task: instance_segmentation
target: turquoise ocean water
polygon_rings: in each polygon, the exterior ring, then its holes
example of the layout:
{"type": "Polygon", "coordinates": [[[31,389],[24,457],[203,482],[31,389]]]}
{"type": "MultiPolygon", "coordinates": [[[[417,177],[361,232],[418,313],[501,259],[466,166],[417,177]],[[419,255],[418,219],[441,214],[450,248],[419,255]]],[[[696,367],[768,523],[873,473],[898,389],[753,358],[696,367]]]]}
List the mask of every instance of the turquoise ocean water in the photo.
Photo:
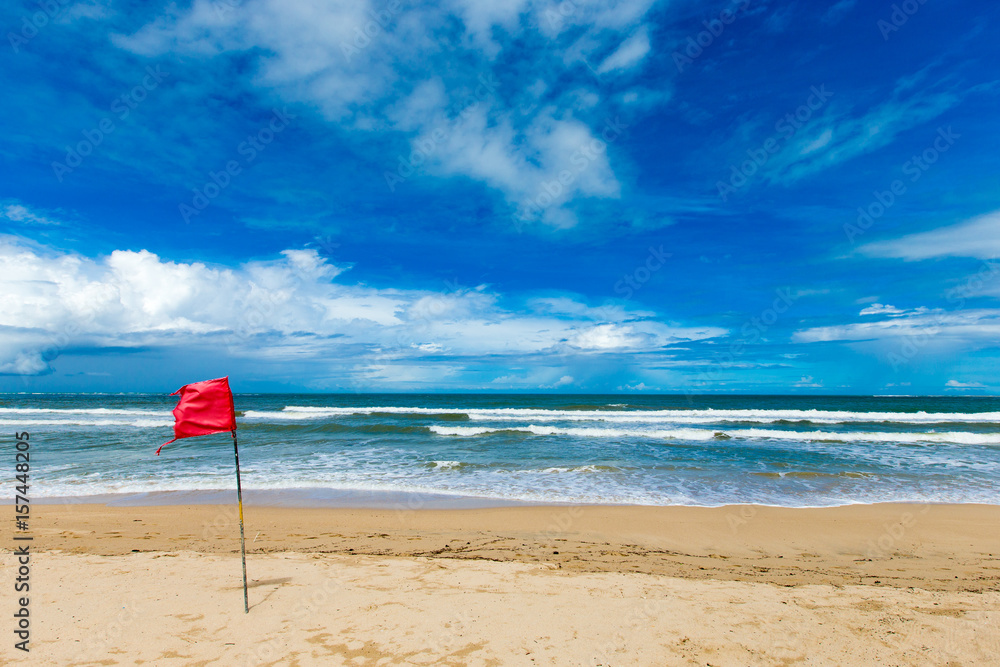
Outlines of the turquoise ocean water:
{"type": "MultiPolygon", "coordinates": [[[[317,499],[384,497],[404,493],[495,502],[517,501],[661,505],[710,505],[753,503],[787,506],[817,506],[894,501],[976,503],[1000,503],[1000,398],[932,397],[644,396],[392,394],[388,395],[245,394],[236,396],[244,487],[254,492],[317,499]]],[[[37,499],[127,494],[120,498],[142,499],[163,491],[199,491],[205,499],[215,490],[234,487],[231,438],[221,435],[181,440],[154,456],[157,447],[172,436],[174,398],[163,395],[8,394],[0,396],[0,423],[9,432],[31,432],[32,494],[37,499]]]]}

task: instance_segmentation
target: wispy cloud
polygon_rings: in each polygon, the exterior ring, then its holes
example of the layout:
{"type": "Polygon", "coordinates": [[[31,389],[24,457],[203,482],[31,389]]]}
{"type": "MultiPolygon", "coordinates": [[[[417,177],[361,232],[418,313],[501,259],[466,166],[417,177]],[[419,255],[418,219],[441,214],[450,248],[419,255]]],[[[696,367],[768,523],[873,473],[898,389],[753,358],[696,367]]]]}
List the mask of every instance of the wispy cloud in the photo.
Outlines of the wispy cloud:
{"type": "MultiPolygon", "coordinates": [[[[651,1],[635,0],[613,3],[585,0],[557,5],[523,0],[499,3],[457,2],[457,6],[389,4],[346,1],[295,5],[278,0],[249,0],[221,14],[209,0],[197,0],[188,10],[175,10],[130,34],[113,37],[118,46],[149,58],[181,54],[207,59],[248,58],[254,63],[252,78],[241,83],[270,89],[284,99],[318,109],[328,123],[355,132],[394,132],[410,141],[411,150],[385,156],[387,174],[416,150],[421,172],[475,179],[500,192],[510,207],[518,205],[569,168],[575,152],[600,142],[604,123],[630,108],[625,96],[633,84],[615,75],[638,68],[651,49],[649,31],[643,21],[651,1]],[[589,104],[580,104],[581,76],[567,84],[566,71],[581,74],[589,104]],[[503,59],[522,61],[516,70],[499,66],[503,59]],[[528,85],[519,76],[526,71],[542,85],[528,85]],[[589,70],[604,77],[601,87],[589,70]]],[[[540,221],[564,228],[577,222],[572,210],[575,199],[618,197],[620,187],[607,154],[600,151],[581,176],[561,186],[555,202],[544,209],[540,221]]]]}
{"type": "Polygon", "coordinates": [[[990,259],[1000,256],[1000,211],[995,211],[955,224],[924,232],[908,235],[897,239],[874,242],[860,247],[859,252],[870,256],[896,258],[913,261],[945,256],[990,259]]]}
{"type": "Polygon", "coordinates": [[[941,343],[978,345],[985,343],[993,344],[1000,334],[1000,309],[972,309],[951,311],[921,308],[907,314],[887,313],[888,318],[871,321],[855,322],[840,325],[817,327],[796,331],[793,335],[793,342],[806,343],[840,341],[877,341],[881,340],[918,337],[924,339],[932,336],[941,343]]]}
{"type": "Polygon", "coordinates": [[[62,225],[62,221],[58,219],[51,214],[39,212],[15,201],[0,202],[0,218],[10,222],[25,225],[62,225]]]}
{"type": "Polygon", "coordinates": [[[786,147],[767,164],[766,175],[773,182],[790,183],[877,150],[891,143],[903,132],[938,117],[961,102],[968,92],[945,87],[932,85],[916,90],[911,89],[908,81],[900,80],[888,99],[873,105],[862,112],[847,108],[843,101],[836,97],[836,89],[831,91],[835,96],[829,107],[798,131],[786,147]]]}
{"type": "Polygon", "coordinates": [[[623,42],[620,47],[603,61],[596,71],[600,74],[615,71],[632,69],[638,65],[649,52],[651,48],[648,29],[644,26],[623,42]]]}
{"type": "Polygon", "coordinates": [[[905,311],[899,309],[894,306],[878,303],[872,303],[871,305],[866,307],[860,311],[859,315],[863,316],[870,315],[884,315],[892,317],[898,317],[906,314],[905,311]]]}
{"type": "Polygon", "coordinates": [[[850,13],[857,3],[857,0],[841,0],[829,8],[823,15],[821,20],[828,25],[834,25],[838,23],[850,13]]]}

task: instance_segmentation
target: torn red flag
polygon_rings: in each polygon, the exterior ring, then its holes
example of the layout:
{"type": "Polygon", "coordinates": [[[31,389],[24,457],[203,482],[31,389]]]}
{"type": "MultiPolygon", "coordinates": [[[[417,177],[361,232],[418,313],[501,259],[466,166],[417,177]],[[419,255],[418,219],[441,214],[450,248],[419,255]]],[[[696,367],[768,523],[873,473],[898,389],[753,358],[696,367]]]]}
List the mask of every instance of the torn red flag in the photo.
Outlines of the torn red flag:
{"type": "Polygon", "coordinates": [[[182,438],[225,432],[233,432],[236,428],[234,403],[227,377],[194,383],[183,386],[171,395],[180,395],[180,399],[173,411],[175,419],[174,438],[160,446],[156,452],[158,456],[163,446],[182,438]]]}

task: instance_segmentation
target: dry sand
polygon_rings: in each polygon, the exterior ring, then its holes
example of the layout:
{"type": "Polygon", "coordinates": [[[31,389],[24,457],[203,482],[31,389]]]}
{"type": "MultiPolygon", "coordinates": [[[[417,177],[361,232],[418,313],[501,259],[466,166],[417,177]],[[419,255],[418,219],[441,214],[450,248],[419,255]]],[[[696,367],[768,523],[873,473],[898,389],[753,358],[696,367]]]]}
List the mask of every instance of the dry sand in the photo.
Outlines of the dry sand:
{"type": "MultiPolygon", "coordinates": [[[[1000,665],[1000,506],[884,505],[821,509],[580,507],[565,506],[413,511],[248,507],[246,512],[251,611],[243,613],[235,510],[221,506],[110,507],[99,505],[35,505],[32,568],[32,649],[27,665],[178,665],[539,665],[1000,665]]],[[[22,659],[6,629],[0,659],[22,659]]],[[[13,558],[4,555],[4,582],[14,581],[13,558]]],[[[7,527],[2,545],[13,544],[7,527]]]]}

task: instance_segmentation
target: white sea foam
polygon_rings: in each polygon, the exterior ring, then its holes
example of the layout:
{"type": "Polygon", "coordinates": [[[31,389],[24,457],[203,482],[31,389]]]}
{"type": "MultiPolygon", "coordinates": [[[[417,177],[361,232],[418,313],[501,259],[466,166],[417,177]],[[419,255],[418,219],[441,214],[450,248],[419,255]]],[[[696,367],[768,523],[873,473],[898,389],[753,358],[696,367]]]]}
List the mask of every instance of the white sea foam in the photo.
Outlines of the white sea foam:
{"type": "Polygon", "coordinates": [[[438,469],[457,469],[462,467],[463,463],[459,461],[446,460],[442,461],[432,461],[432,467],[438,469]]]}
{"type": "Polygon", "coordinates": [[[493,433],[518,432],[544,436],[563,435],[579,437],[607,438],[612,437],[634,437],[689,441],[705,441],[715,439],[765,439],[774,440],[893,443],[901,444],[944,443],[975,445],[1000,445],[1000,434],[988,434],[957,432],[931,433],[909,432],[892,433],[884,432],[861,432],[789,431],[769,429],[729,429],[720,431],[707,429],[631,429],[609,428],[568,428],[531,425],[506,428],[459,427],[431,425],[430,430],[438,435],[449,436],[471,437],[493,433]]]}
{"type": "MultiPolygon", "coordinates": [[[[882,502],[946,502],[995,504],[995,491],[979,487],[974,488],[952,487],[882,485],[846,496],[838,493],[790,493],[782,478],[774,479],[761,478],[756,491],[735,492],[730,488],[679,481],[675,484],[656,489],[611,484],[593,479],[595,475],[567,475],[568,472],[584,472],[583,466],[575,469],[551,468],[545,471],[524,471],[500,484],[493,482],[470,483],[459,487],[443,485],[457,478],[437,476],[438,484],[426,479],[407,478],[393,481],[364,479],[349,477],[283,477],[276,479],[273,475],[248,473],[244,474],[244,494],[249,489],[267,491],[329,489],[357,491],[362,499],[373,491],[399,492],[417,494],[415,504],[419,506],[422,494],[549,503],[571,503],[712,506],[751,502],[758,504],[794,507],[809,507],[882,502]]],[[[221,474],[213,477],[202,476],[172,480],[168,479],[71,481],[46,484],[35,498],[79,498],[107,494],[142,494],[169,491],[233,491],[231,475],[221,474]]],[[[397,509],[404,510],[412,506],[400,502],[397,509]]]]}
{"type": "Polygon", "coordinates": [[[122,419],[87,419],[70,417],[65,419],[33,419],[29,418],[13,419],[0,419],[0,426],[112,426],[124,426],[140,428],[154,428],[174,425],[174,419],[154,419],[144,418],[122,419]]]}
{"type": "MultiPolygon", "coordinates": [[[[619,469],[609,466],[602,466],[589,464],[587,465],[572,467],[551,467],[543,469],[539,472],[548,474],[555,473],[600,473],[617,471],[619,469]]],[[[522,471],[520,472],[530,474],[535,471],[522,471]]]]}
{"type": "Polygon", "coordinates": [[[1000,412],[960,413],[894,412],[860,412],[817,410],[640,410],[620,411],[598,410],[559,410],[516,408],[430,408],[395,406],[339,407],[287,406],[281,411],[247,411],[244,417],[252,419],[305,420],[334,416],[363,415],[375,413],[424,415],[465,414],[470,420],[553,421],[602,421],[622,423],[649,423],[704,424],[724,422],[748,422],[771,423],[780,421],[826,423],[888,422],[906,424],[965,423],[1000,423],[1000,412]]]}
{"type": "Polygon", "coordinates": [[[760,438],[782,440],[824,441],[841,442],[867,442],[909,444],[932,443],[944,443],[974,445],[1000,445],[1000,434],[989,434],[958,432],[853,432],[841,433],[818,431],[786,431],[763,429],[747,429],[743,430],[726,430],[726,434],[734,438],[760,438]]]}
{"type": "Polygon", "coordinates": [[[567,435],[581,437],[637,437],[694,440],[711,440],[716,436],[714,431],[702,429],[674,429],[668,430],[646,429],[584,428],[568,428],[549,426],[528,425],[524,426],[513,426],[505,428],[467,427],[448,427],[432,425],[430,431],[439,435],[468,437],[492,433],[517,432],[538,435],[567,435]]]}
{"type": "Polygon", "coordinates": [[[170,416],[172,412],[160,410],[130,409],[91,408],[0,408],[0,415],[20,415],[49,414],[57,416],[64,415],[99,415],[154,416],[170,416]]]}
{"type": "Polygon", "coordinates": [[[513,431],[520,431],[529,432],[525,429],[519,429],[515,428],[507,429],[500,429],[484,427],[445,427],[434,425],[429,427],[432,432],[441,435],[466,436],[473,436],[491,433],[503,432],[504,430],[513,431]]]}

